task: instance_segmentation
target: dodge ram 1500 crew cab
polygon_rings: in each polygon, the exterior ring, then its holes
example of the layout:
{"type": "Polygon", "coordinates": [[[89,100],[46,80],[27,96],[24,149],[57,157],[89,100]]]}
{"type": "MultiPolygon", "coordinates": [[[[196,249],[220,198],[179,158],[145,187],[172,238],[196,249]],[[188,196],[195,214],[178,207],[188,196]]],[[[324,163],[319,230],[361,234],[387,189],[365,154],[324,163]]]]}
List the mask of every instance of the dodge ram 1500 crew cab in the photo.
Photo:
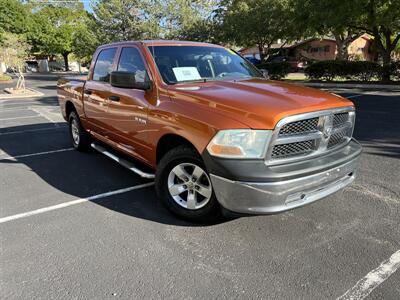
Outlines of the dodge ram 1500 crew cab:
{"type": "Polygon", "coordinates": [[[307,204],[336,192],[354,181],[357,161],[362,148],[352,137],[355,118],[354,104],[345,98],[318,90],[265,79],[263,74],[234,51],[213,44],[175,41],[138,41],[117,43],[100,46],[94,54],[87,80],[61,78],[58,84],[58,97],[63,116],[68,121],[73,146],[80,151],[92,147],[114,159],[143,177],[154,178],[157,195],[170,211],[183,218],[198,221],[211,218],[221,211],[249,214],[266,214],[279,212],[307,204]]]}

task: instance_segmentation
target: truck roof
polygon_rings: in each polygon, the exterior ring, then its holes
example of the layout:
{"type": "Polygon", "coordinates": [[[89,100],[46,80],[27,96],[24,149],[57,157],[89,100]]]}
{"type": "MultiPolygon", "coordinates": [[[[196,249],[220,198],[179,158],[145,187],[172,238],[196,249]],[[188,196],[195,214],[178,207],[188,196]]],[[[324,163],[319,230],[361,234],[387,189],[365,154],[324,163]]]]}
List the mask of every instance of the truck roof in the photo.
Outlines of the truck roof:
{"type": "Polygon", "coordinates": [[[221,46],[209,43],[199,42],[188,41],[168,40],[139,40],[137,41],[126,41],[116,42],[108,44],[102,45],[100,47],[116,45],[137,44],[143,44],[146,46],[174,46],[172,45],[179,46],[198,46],[219,47],[223,47],[221,46]]]}

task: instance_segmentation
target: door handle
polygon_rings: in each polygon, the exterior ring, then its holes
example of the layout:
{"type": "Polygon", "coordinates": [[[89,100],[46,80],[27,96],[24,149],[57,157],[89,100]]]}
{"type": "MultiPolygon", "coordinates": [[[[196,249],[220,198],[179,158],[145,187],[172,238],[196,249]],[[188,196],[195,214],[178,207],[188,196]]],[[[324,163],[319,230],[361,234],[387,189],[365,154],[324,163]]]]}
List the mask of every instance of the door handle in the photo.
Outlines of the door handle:
{"type": "Polygon", "coordinates": [[[89,95],[91,95],[92,94],[92,90],[86,89],[85,91],[84,89],[84,94],[89,95]]]}
{"type": "Polygon", "coordinates": [[[115,95],[112,95],[108,97],[109,100],[118,102],[120,99],[120,97],[115,95]]]}

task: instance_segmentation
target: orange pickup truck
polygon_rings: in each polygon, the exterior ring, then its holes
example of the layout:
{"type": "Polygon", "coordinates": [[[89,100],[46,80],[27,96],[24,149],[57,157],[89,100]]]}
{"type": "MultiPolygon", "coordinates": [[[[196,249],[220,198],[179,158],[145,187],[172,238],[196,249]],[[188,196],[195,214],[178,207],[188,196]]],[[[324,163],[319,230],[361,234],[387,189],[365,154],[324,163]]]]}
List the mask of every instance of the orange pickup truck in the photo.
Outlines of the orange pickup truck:
{"type": "Polygon", "coordinates": [[[340,96],[309,88],[269,80],[258,70],[234,51],[213,44],[175,41],[135,41],[101,45],[95,52],[87,79],[60,79],[58,85],[58,97],[63,116],[68,121],[73,146],[80,151],[94,148],[145,178],[154,178],[157,195],[169,210],[180,217],[194,221],[210,220],[222,212],[245,214],[270,214],[298,207],[325,197],[345,187],[354,180],[357,161],[362,149],[352,137],[355,119],[353,103],[340,96]]]}

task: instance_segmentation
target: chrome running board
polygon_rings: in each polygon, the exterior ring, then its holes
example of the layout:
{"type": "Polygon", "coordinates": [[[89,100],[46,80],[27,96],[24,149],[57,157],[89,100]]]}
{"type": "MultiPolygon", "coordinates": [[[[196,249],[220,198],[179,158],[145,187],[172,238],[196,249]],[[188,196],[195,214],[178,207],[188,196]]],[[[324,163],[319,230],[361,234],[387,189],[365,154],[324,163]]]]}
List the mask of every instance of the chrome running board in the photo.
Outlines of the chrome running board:
{"type": "Polygon", "coordinates": [[[153,179],[155,178],[155,174],[149,173],[144,172],[136,167],[133,163],[126,160],[115,155],[110,152],[105,148],[96,143],[92,143],[91,146],[93,148],[99,152],[110,158],[126,168],[130,170],[143,178],[149,179],[153,179]]]}

